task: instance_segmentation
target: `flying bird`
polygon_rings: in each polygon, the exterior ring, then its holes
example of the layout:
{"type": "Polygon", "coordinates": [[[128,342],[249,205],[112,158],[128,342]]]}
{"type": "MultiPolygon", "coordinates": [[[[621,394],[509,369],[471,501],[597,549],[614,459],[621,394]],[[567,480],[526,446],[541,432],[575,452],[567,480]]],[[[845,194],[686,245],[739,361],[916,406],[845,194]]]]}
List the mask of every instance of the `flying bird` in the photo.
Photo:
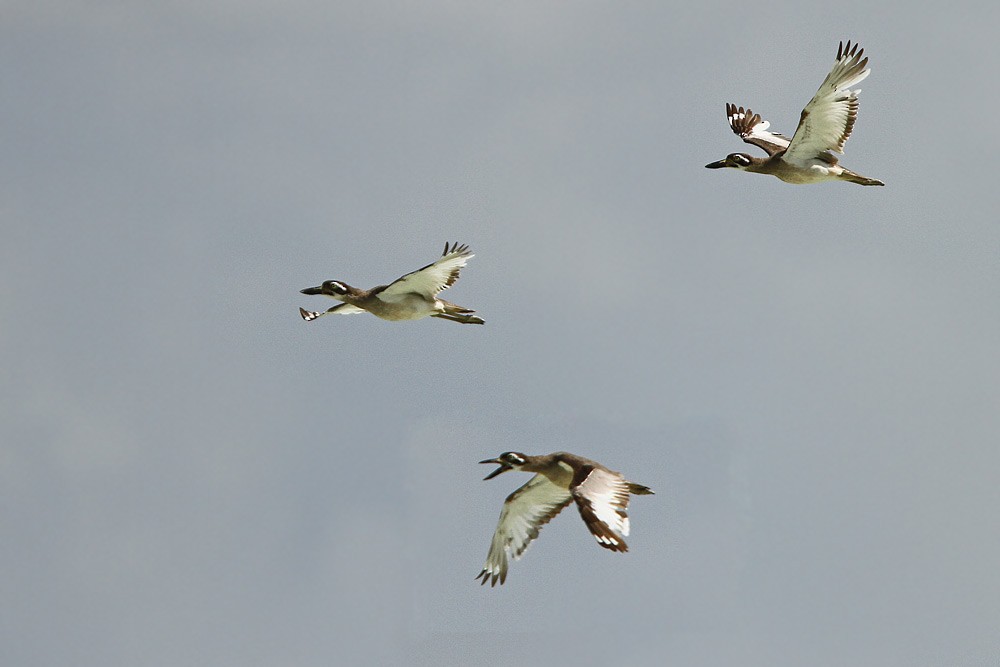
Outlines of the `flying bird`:
{"type": "Polygon", "coordinates": [[[610,470],[598,462],[566,452],[532,456],[516,452],[507,452],[494,459],[484,460],[480,464],[499,464],[499,468],[483,478],[488,480],[510,470],[536,473],[529,481],[506,498],[482,571],[476,578],[493,586],[504,583],[507,576],[509,557],[518,560],[543,526],[574,500],[584,522],[600,546],[619,553],[629,550],[623,538],[629,535],[627,508],[631,494],[644,495],[655,493],[648,487],[627,481],[620,473],[610,470]]]}
{"type": "Polygon", "coordinates": [[[319,286],[302,289],[301,293],[308,295],[323,295],[343,302],[323,312],[308,311],[300,307],[300,314],[306,322],[328,314],[354,314],[367,311],[380,318],[391,321],[420,319],[430,316],[468,324],[484,324],[484,320],[474,315],[474,311],[439,298],[438,294],[458,281],[461,268],[465,267],[468,259],[474,257],[467,245],[446,244],[442,256],[436,261],[416,271],[407,274],[386,285],[378,286],[368,290],[356,288],[338,280],[327,280],[319,286]]]}
{"type": "Polygon", "coordinates": [[[867,58],[862,59],[864,50],[848,41],[846,47],[841,41],[835,64],[815,95],[802,111],[799,124],[792,138],[768,131],[770,124],[748,108],[727,103],[726,112],[732,131],[747,143],[760,147],[769,154],[767,158],[754,157],[746,153],[734,153],[721,160],[705,165],[709,169],[730,168],[756,173],[771,174],[788,183],[803,184],[834,180],[846,181],[863,185],[882,186],[882,181],[862,176],[839,165],[833,151],[841,154],[855,124],[859,104],[857,96],[860,91],[848,89],[866,78],[870,72],[867,58]]]}

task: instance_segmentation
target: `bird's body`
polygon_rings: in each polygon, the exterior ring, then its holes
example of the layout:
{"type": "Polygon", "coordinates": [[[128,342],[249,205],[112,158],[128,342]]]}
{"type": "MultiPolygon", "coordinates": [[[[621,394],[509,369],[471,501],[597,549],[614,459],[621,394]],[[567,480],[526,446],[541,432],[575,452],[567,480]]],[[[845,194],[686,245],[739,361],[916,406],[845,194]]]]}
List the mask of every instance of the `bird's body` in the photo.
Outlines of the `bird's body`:
{"type": "Polygon", "coordinates": [[[319,286],[300,290],[305,295],[324,295],[342,302],[324,312],[308,311],[300,307],[300,313],[304,320],[309,321],[330,313],[349,314],[368,312],[382,319],[393,321],[414,320],[429,317],[437,317],[462,323],[483,324],[484,320],[474,315],[474,311],[438,298],[439,293],[457,281],[460,270],[473,255],[465,245],[446,244],[441,258],[418,270],[405,275],[390,284],[366,290],[350,286],[340,281],[328,280],[319,286]]]}
{"type": "Polygon", "coordinates": [[[835,161],[831,163],[819,158],[808,159],[803,165],[792,165],[786,162],[782,153],[778,153],[773,156],[766,158],[753,158],[751,164],[742,169],[754,173],[761,173],[773,175],[785,182],[793,184],[808,184],[826,181],[845,180],[865,185],[883,184],[867,182],[873,180],[859,175],[839,165],[835,161]]]}
{"type": "Polygon", "coordinates": [[[484,584],[488,581],[494,586],[505,581],[508,569],[508,557],[518,559],[537,536],[540,528],[574,500],[586,525],[601,547],[624,553],[628,548],[624,540],[630,529],[627,511],[630,494],[642,495],[654,493],[649,488],[628,481],[620,474],[595,461],[567,452],[557,452],[545,455],[531,456],[515,452],[507,452],[495,459],[485,460],[480,463],[496,463],[502,466],[484,479],[490,479],[506,471],[513,470],[536,473],[528,482],[507,497],[489,551],[486,563],[477,578],[484,584]]]}
{"type": "Polygon", "coordinates": [[[707,168],[733,168],[754,173],[770,174],[787,183],[802,184],[841,180],[864,185],[885,185],[881,181],[862,176],[839,165],[834,153],[843,153],[843,148],[853,129],[859,105],[857,95],[861,91],[848,89],[866,78],[871,70],[866,68],[868,58],[862,58],[863,50],[848,42],[846,47],[841,42],[835,64],[815,95],[802,111],[799,124],[792,138],[768,131],[769,123],[750,110],[728,103],[726,109],[727,117],[733,132],[747,143],[760,147],[768,153],[768,158],[755,157],[745,153],[732,153],[722,160],[708,164],[707,168]]]}

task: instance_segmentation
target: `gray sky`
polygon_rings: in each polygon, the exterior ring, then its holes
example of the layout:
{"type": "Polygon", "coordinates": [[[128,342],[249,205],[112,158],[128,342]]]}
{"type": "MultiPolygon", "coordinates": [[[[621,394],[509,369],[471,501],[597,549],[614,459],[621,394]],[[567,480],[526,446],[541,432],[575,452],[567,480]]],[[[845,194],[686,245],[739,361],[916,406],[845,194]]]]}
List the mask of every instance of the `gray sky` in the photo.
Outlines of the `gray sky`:
{"type": "Polygon", "coordinates": [[[3,89],[0,400],[0,662],[6,665],[433,665],[622,664],[873,666],[996,665],[1000,655],[1000,197],[997,186],[997,5],[817,4],[669,3],[426,3],[226,2],[121,3],[8,2],[0,10],[3,89]],[[658,493],[633,500],[630,554],[599,550],[573,509],[553,521],[498,590],[475,583],[504,497],[528,477],[510,474],[485,483],[479,460],[512,449],[536,454],[565,449],[597,459],[658,493]],[[788,135],[832,63],[839,39],[860,40],[872,62],[844,165],[888,184],[790,186],[772,178],[702,167],[744,147],[725,125],[724,103],[748,104],[788,135]],[[447,298],[478,310],[487,326],[465,327],[437,320],[392,324],[367,315],[303,323],[296,310],[330,305],[297,291],[331,277],[369,288],[432,261],[446,241],[468,242],[477,254],[447,298]]]}

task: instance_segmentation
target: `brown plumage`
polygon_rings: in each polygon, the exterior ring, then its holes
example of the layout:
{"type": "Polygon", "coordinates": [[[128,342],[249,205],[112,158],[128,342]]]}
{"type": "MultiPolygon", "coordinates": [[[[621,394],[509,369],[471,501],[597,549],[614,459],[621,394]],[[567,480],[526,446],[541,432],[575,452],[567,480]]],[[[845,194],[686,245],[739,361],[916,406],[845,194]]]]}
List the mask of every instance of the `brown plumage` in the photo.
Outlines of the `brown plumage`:
{"type": "Polygon", "coordinates": [[[324,312],[308,311],[300,307],[300,314],[304,320],[309,321],[330,313],[349,314],[368,312],[382,319],[393,321],[420,319],[426,317],[436,317],[466,324],[483,324],[484,320],[472,314],[474,310],[463,307],[437,297],[442,291],[455,284],[459,277],[460,271],[473,256],[467,245],[451,244],[446,243],[441,258],[386,285],[378,286],[367,290],[353,287],[340,281],[332,280],[325,281],[322,285],[301,290],[304,295],[324,295],[342,302],[324,312]]]}
{"type": "Polygon", "coordinates": [[[493,537],[485,565],[477,577],[484,585],[488,580],[492,586],[506,581],[510,558],[517,560],[538,535],[539,530],[571,502],[575,501],[583,521],[600,546],[615,552],[627,552],[628,547],[624,539],[629,533],[628,505],[630,494],[645,495],[654,493],[648,487],[625,480],[622,475],[592,460],[565,451],[546,455],[530,456],[516,452],[507,452],[498,457],[480,462],[500,464],[499,468],[484,479],[490,479],[504,472],[514,470],[537,473],[528,482],[507,497],[493,537]]]}
{"type": "Polygon", "coordinates": [[[733,132],[745,142],[763,149],[768,154],[767,158],[755,157],[746,153],[734,153],[721,160],[708,164],[707,168],[734,168],[739,170],[773,175],[786,182],[800,184],[834,180],[848,181],[864,185],[884,185],[880,180],[864,177],[840,166],[834,153],[841,153],[855,126],[859,104],[856,91],[849,88],[869,76],[868,59],[863,57],[864,50],[849,42],[839,44],[836,62],[814,96],[801,112],[799,124],[792,138],[768,131],[769,123],[748,109],[727,102],[726,113],[733,132]]]}

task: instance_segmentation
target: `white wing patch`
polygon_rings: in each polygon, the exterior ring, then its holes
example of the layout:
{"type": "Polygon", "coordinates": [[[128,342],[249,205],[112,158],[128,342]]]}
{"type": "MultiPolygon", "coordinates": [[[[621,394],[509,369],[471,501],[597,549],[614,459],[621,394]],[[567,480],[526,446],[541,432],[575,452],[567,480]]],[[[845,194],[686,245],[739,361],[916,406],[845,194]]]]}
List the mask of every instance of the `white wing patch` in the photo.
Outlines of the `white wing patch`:
{"type": "Polygon", "coordinates": [[[499,521],[490,546],[486,562],[477,578],[484,584],[489,581],[493,587],[499,581],[503,585],[507,575],[509,563],[508,557],[518,560],[533,540],[537,537],[542,526],[559,513],[573,499],[569,491],[554,484],[541,474],[537,474],[524,485],[508,496],[501,512],[499,521]]]}
{"type": "Polygon", "coordinates": [[[404,299],[411,293],[416,293],[431,299],[435,298],[440,292],[454,284],[459,276],[460,269],[466,266],[468,260],[474,256],[465,245],[453,244],[450,248],[446,243],[444,255],[436,261],[418,270],[402,276],[377,293],[379,299],[389,302],[404,299]]]}
{"type": "Polygon", "coordinates": [[[630,491],[627,481],[618,473],[595,468],[589,473],[585,479],[572,489],[572,495],[576,501],[582,517],[588,528],[601,546],[616,551],[626,552],[628,548],[623,538],[629,535],[629,523],[627,512],[630,491]]]}
{"type": "Polygon", "coordinates": [[[306,310],[300,307],[300,314],[303,319],[308,322],[316,319],[324,315],[333,313],[338,314],[354,314],[366,312],[363,309],[347,303],[343,303],[322,312],[312,311],[306,310]]]}
{"type": "MultiPolygon", "coordinates": [[[[848,42],[846,48],[841,44],[835,64],[814,96],[803,110],[799,124],[784,156],[785,161],[805,167],[828,151],[843,153],[844,146],[852,131],[857,115],[859,104],[857,96],[860,91],[848,89],[859,83],[869,75],[871,70],[866,67],[868,59],[862,58],[864,50],[848,42]]],[[[836,162],[830,154],[829,160],[836,162]]]]}
{"type": "Polygon", "coordinates": [[[770,156],[784,149],[789,145],[790,139],[780,134],[767,131],[770,126],[769,122],[762,119],[759,114],[754,114],[752,110],[727,103],[726,109],[729,122],[734,133],[741,137],[747,143],[763,148],[770,156]]]}

